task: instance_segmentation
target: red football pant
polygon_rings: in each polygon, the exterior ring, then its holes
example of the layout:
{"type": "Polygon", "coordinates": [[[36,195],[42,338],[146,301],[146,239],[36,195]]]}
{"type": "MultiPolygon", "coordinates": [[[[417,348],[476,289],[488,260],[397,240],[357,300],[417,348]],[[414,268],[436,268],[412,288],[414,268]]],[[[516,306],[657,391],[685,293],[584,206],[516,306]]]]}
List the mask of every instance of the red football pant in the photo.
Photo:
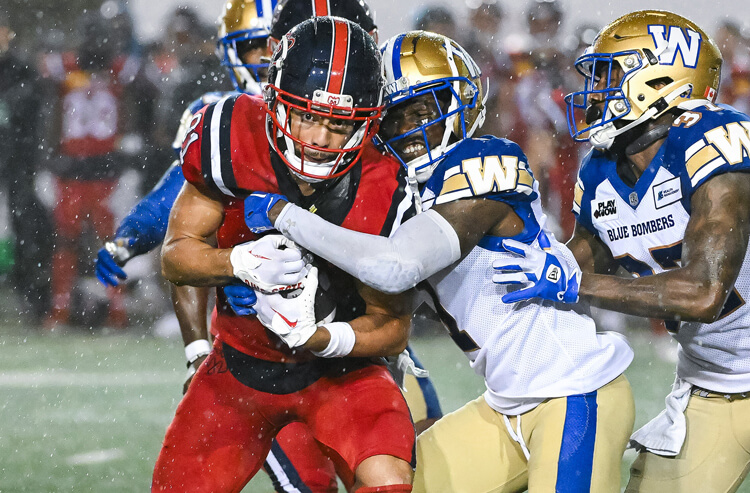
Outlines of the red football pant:
{"type": "MultiPolygon", "coordinates": [[[[85,225],[89,223],[100,240],[109,236],[114,228],[114,219],[107,202],[116,185],[116,180],[98,180],[84,181],[56,178],[57,202],[54,211],[56,240],[51,269],[51,287],[53,304],[52,317],[55,322],[67,323],[70,312],[71,294],[78,276],[78,254],[81,250],[79,243],[85,225]]],[[[120,290],[108,287],[107,292],[110,299],[110,321],[118,325],[125,325],[125,312],[120,290]]]]}
{"type": "Polygon", "coordinates": [[[207,492],[239,492],[261,467],[270,449],[272,440],[282,427],[294,421],[304,422],[315,438],[328,452],[345,484],[353,485],[355,468],[366,458],[377,455],[390,455],[412,463],[414,444],[414,430],[409,411],[401,393],[385,367],[373,365],[333,378],[324,377],[299,392],[283,395],[260,392],[243,385],[229,373],[223,355],[221,342],[218,338],[211,354],[197,372],[169,427],[154,470],[152,491],[207,492]]]}
{"type": "MultiPolygon", "coordinates": [[[[338,493],[337,474],[332,460],[327,457],[305,424],[298,422],[293,422],[281,429],[276,438],[276,442],[265,462],[264,469],[271,479],[277,491],[294,491],[293,487],[306,492],[305,488],[313,493],[338,493]]],[[[347,488],[353,486],[349,484],[347,488]]]]}

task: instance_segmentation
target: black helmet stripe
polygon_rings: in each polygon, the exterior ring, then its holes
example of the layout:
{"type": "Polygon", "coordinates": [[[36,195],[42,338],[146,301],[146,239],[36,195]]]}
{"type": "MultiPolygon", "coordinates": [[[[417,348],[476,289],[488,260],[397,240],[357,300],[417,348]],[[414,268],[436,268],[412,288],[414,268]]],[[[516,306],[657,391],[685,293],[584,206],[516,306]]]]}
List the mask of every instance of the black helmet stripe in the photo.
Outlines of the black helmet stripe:
{"type": "Polygon", "coordinates": [[[333,20],[333,30],[331,54],[326,89],[327,92],[338,94],[342,94],[346,79],[350,39],[350,31],[348,23],[340,20],[333,20]]]}

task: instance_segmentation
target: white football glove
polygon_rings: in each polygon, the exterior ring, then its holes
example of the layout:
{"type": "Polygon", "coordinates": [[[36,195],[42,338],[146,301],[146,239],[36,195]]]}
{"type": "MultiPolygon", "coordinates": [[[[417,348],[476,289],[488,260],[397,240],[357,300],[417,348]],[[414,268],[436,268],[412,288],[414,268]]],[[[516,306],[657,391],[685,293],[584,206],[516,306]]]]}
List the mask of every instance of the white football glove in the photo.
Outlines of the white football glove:
{"type": "Polygon", "coordinates": [[[316,267],[312,267],[303,282],[304,286],[299,294],[295,297],[284,297],[281,293],[268,294],[257,292],[257,302],[254,306],[259,320],[264,326],[276,334],[291,348],[302,346],[310,339],[317,329],[315,313],[315,297],[318,285],[318,272],[316,267]]]}
{"type": "Polygon", "coordinates": [[[301,288],[303,279],[309,270],[309,266],[303,258],[302,253],[295,243],[281,235],[268,235],[257,240],[238,245],[233,248],[230,257],[234,276],[238,278],[257,291],[265,293],[273,293],[301,288]]]}

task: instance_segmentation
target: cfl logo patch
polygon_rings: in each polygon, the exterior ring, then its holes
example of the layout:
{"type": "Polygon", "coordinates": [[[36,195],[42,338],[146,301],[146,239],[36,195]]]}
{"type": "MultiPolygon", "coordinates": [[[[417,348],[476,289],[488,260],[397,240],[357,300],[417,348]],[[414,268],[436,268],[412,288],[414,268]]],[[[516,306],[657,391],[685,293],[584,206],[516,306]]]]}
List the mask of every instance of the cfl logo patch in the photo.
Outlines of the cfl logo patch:
{"type": "Polygon", "coordinates": [[[558,266],[554,265],[550,265],[546,273],[546,278],[549,282],[556,283],[560,280],[562,274],[561,270],[558,266]]]}

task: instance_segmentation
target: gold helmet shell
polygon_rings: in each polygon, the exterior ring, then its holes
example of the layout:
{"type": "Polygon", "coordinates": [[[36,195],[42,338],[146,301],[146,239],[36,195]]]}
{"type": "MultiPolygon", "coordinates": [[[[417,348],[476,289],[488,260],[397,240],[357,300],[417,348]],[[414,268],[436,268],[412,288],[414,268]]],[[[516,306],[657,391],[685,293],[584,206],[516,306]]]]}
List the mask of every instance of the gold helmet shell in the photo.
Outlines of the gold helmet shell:
{"type": "MultiPolygon", "coordinates": [[[[471,137],[484,122],[485,114],[485,98],[481,82],[481,72],[473,58],[455,41],[440,34],[424,31],[411,31],[392,37],[382,47],[384,75],[386,79],[385,94],[386,109],[405,102],[412,98],[431,93],[450,93],[450,103],[439,119],[427,122],[424,127],[444,120],[445,128],[441,144],[414,162],[402,163],[412,170],[430,172],[443,157],[461,140],[471,137]]],[[[391,141],[405,136],[395,136],[391,141]]]]}
{"type": "Polygon", "coordinates": [[[261,84],[263,77],[259,72],[267,69],[268,63],[245,63],[242,59],[242,49],[238,50],[238,43],[252,43],[253,48],[261,48],[266,49],[267,41],[270,31],[273,12],[278,0],[227,0],[219,20],[218,39],[217,45],[218,55],[224,65],[230,69],[230,76],[237,90],[257,94],[261,93],[261,84]]]}
{"type": "Polygon", "coordinates": [[[629,122],[652,119],[688,100],[701,99],[715,100],[718,93],[722,58],[719,48],[706,32],[690,20],[671,12],[655,10],[645,10],[626,14],[603,28],[596,37],[593,43],[576,62],[576,67],[586,80],[585,90],[567,96],[569,125],[574,139],[585,133],[596,133],[596,125],[604,126],[619,119],[629,122]],[[606,111],[597,122],[586,128],[578,129],[581,119],[573,116],[574,110],[587,109],[593,96],[605,100],[606,111]],[[624,75],[620,81],[612,80],[613,67],[619,67],[624,75]],[[607,88],[599,84],[599,77],[607,77],[607,88]]]}

